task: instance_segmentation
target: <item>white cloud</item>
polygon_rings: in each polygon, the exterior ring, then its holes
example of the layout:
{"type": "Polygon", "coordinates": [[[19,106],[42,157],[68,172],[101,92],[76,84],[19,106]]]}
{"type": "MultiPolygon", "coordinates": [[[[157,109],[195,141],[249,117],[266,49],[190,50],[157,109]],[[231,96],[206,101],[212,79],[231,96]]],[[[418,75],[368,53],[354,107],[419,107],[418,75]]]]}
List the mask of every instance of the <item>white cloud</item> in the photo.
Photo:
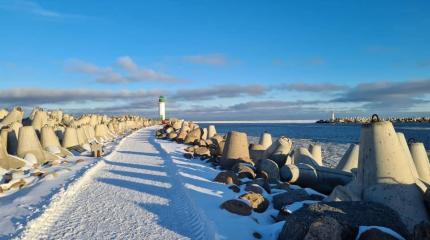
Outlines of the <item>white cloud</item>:
{"type": "Polygon", "coordinates": [[[206,55],[195,55],[185,56],[184,59],[185,61],[190,62],[195,64],[210,65],[218,66],[227,65],[229,61],[228,60],[223,54],[208,54],[206,55]]]}
{"type": "Polygon", "coordinates": [[[100,67],[94,64],[74,59],[67,61],[67,69],[73,72],[82,73],[92,76],[96,82],[103,83],[124,83],[139,82],[150,81],[170,83],[179,82],[183,82],[184,80],[171,76],[162,72],[154,71],[156,70],[141,67],[136,64],[131,57],[127,56],[122,56],[117,59],[115,66],[119,69],[115,69],[111,67],[100,67]],[[122,70],[125,74],[122,73],[118,70],[122,70]]]}
{"type": "Polygon", "coordinates": [[[67,14],[45,8],[38,3],[37,2],[21,0],[3,0],[0,4],[0,9],[17,12],[22,12],[32,14],[38,16],[50,18],[79,18],[83,17],[83,16],[72,14],[67,14]]]}

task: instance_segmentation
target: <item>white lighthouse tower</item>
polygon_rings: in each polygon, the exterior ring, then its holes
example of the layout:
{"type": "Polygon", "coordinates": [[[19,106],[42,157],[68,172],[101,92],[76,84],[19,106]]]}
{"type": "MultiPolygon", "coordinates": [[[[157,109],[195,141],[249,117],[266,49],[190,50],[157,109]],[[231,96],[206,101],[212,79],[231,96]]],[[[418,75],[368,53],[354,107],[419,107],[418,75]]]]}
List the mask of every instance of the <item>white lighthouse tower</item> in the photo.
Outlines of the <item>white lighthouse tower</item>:
{"type": "Polygon", "coordinates": [[[160,120],[165,120],[166,116],[165,111],[165,100],[163,96],[160,96],[159,99],[159,110],[160,120]]]}

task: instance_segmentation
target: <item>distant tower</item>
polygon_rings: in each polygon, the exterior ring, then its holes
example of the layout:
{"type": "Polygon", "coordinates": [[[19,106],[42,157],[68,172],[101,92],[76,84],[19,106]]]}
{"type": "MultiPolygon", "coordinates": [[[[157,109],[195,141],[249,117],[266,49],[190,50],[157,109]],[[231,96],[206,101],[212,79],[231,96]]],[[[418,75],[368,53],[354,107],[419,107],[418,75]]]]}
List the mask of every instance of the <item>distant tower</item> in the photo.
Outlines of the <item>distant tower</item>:
{"type": "Polygon", "coordinates": [[[160,118],[161,120],[165,120],[166,117],[165,112],[165,100],[163,96],[160,96],[159,99],[159,112],[160,118]]]}
{"type": "Polygon", "coordinates": [[[333,123],[335,120],[335,113],[333,112],[332,112],[330,121],[331,120],[333,123]]]}

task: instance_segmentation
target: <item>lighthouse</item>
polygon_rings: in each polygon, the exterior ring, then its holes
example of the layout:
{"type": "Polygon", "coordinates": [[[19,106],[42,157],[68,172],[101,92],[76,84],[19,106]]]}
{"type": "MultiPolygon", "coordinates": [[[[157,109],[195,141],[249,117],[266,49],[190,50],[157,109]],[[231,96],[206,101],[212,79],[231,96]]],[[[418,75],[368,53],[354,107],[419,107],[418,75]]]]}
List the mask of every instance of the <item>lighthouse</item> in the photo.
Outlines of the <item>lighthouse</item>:
{"type": "Polygon", "coordinates": [[[160,120],[165,120],[166,117],[165,112],[165,100],[163,96],[160,96],[159,99],[159,110],[160,120]]]}

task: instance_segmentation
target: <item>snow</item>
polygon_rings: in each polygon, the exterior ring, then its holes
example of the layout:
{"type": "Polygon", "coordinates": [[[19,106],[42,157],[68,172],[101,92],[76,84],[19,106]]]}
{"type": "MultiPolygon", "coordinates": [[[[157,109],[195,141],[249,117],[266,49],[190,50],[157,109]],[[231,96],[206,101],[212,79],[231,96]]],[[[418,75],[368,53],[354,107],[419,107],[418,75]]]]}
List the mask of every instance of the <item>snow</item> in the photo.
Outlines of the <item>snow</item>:
{"type": "MultiPolygon", "coordinates": [[[[0,239],[10,239],[20,234],[24,228],[31,220],[39,218],[42,213],[47,207],[49,203],[60,197],[70,186],[73,182],[82,177],[87,170],[91,168],[97,163],[98,159],[82,156],[67,157],[63,164],[52,166],[43,166],[39,171],[46,173],[46,177],[40,178],[32,175],[38,171],[33,169],[22,171],[17,171],[13,173],[13,180],[9,184],[22,180],[26,182],[26,186],[20,189],[13,189],[0,194],[0,239]],[[85,161],[79,162],[75,161],[82,158],[85,161]]],[[[107,153],[112,152],[113,149],[121,140],[106,144],[107,153]]],[[[27,154],[26,158],[31,160],[33,154],[27,154]]]]}
{"type": "MultiPolygon", "coordinates": [[[[118,142],[111,145],[112,153],[105,158],[99,159],[84,157],[84,162],[76,164],[71,161],[69,166],[50,169],[59,176],[52,175],[12,194],[0,197],[0,226],[1,238],[44,239],[223,239],[253,239],[253,233],[257,232],[262,235],[262,239],[277,239],[284,222],[275,223],[273,217],[279,213],[272,205],[263,213],[254,212],[249,216],[238,216],[219,207],[224,201],[237,198],[244,193],[244,185],[240,186],[240,192],[236,193],[229,189],[227,185],[211,181],[221,171],[198,159],[187,159],[183,156],[185,146],[171,141],[155,139],[155,131],[159,127],[151,127],[139,130],[118,142]]],[[[287,205],[288,210],[293,211],[299,209],[304,202],[287,205]]],[[[286,191],[274,189],[272,194],[262,193],[271,202],[273,195],[286,191]]],[[[305,189],[308,193],[320,194],[311,189],[305,189]]]]}

